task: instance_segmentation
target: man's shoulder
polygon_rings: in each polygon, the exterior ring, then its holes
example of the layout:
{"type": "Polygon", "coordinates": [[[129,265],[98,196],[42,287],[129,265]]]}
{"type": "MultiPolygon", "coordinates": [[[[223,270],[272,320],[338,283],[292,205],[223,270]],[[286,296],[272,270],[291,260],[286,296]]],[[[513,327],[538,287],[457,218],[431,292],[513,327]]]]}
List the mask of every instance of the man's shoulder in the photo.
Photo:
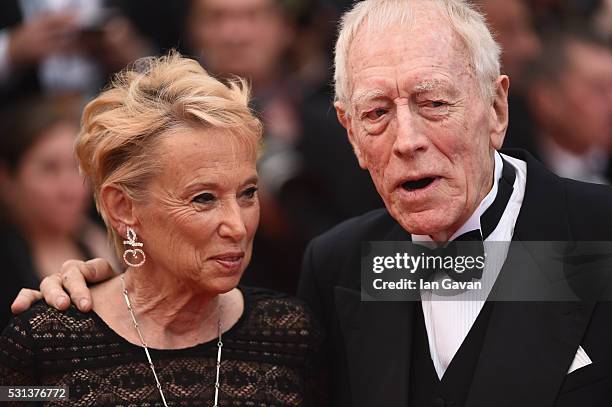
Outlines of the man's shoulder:
{"type": "Polygon", "coordinates": [[[312,266],[317,270],[326,270],[330,272],[343,274],[341,270],[348,268],[352,270],[358,267],[363,242],[386,240],[398,240],[394,232],[403,230],[396,220],[392,218],[386,209],[378,209],[344,221],[311,241],[306,251],[304,261],[312,266]]]}
{"type": "Polygon", "coordinates": [[[596,184],[572,180],[571,179],[561,178],[565,185],[566,193],[570,204],[579,208],[589,209],[589,208],[597,210],[599,208],[609,210],[612,202],[612,186],[608,185],[596,184]]]}
{"type": "MultiPolygon", "coordinates": [[[[338,285],[355,289],[359,286],[359,276],[362,242],[381,240],[387,240],[392,231],[401,228],[385,209],[378,209],[357,217],[346,220],[311,241],[305,252],[299,292],[300,297],[310,299],[310,304],[320,300],[312,300],[313,295],[321,295],[321,291],[328,294],[330,288],[338,285]]],[[[313,311],[321,313],[321,309],[313,311]]],[[[326,297],[330,302],[330,297],[326,297]]]]}
{"type": "Polygon", "coordinates": [[[351,218],[342,222],[326,232],[313,239],[313,244],[318,247],[327,247],[335,251],[343,249],[359,249],[360,242],[371,240],[382,240],[388,235],[393,228],[398,227],[397,221],[393,219],[385,208],[374,210],[359,216],[351,218]]]}
{"type": "Polygon", "coordinates": [[[612,216],[609,215],[612,208],[612,186],[587,183],[566,179],[562,179],[565,189],[568,216],[575,240],[612,240],[612,216]]]}
{"type": "Polygon", "coordinates": [[[528,231],[529,240],[612,240],[612,218],[608,215],[612,204],[612,186],[587,183],[559,177],[553,173],[526,151],[509,149],[501,152],[526,162],[527,176],[525,195],[517,225],[517,230],[528,231]]]}

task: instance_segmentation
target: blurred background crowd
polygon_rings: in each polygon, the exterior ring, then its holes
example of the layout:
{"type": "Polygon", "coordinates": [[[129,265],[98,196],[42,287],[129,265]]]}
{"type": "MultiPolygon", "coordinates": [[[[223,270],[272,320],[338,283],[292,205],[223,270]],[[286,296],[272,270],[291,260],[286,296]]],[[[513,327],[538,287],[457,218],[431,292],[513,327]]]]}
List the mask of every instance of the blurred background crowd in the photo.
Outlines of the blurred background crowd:
{"type": "MultiPolygon", "coordinates": [[[[365,171],[360,170],[332,106],[332,51],[338,17],[352,2],[346,0],[5,0],[0,3],[0,260],[3,276],[0,286],[0,326],[4,326],[10,314],[8,307],[20,287],[36,288],[43,277],[57,271],[65,259],[113,258],[87,187],[80,176],[71,150],[83,105],[100,91],[113,73],[144,56],[162,54],[173,48],[200,61],[209,71],[220,77],[243,76],[250,80],[253,90],[253,107],[266,126],[259,168],[262,217],[254,248],[255,255],[242,283],[295,293],[303,250],[308,240],[342,220],[383,206],[365,171]]],[[[511,77],[510,122],[505,148],[525,148],[561,176],[597,183],[612,182],[612,0],[473,0],[484,12],[502,48],[503,71],[511,77]]]]}

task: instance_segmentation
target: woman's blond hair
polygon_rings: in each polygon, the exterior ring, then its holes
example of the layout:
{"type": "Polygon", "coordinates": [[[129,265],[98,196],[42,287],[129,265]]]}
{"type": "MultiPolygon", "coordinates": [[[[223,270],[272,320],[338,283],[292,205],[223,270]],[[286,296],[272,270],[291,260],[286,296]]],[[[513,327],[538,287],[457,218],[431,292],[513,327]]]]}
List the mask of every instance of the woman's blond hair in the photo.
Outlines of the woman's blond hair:
{"type": "Polygon", "coordinates": [[[137,200],[143,197],[147,183],[160,169],[154,152],[163,134],[168,134],[172,130],[184,128],[204,128],[227,129],[230,133],[245,136],[252,140],[256,148],[262,133],[262,124],[249,107],[249,88],[245,81],[239,78],[222,82],[208,74],[197,61],[181,56],[177,51],[171,51],[167,56],[143,58],[116,75],[108,88],[86,106],[82,116],[81,129],[75,148],[81,169],[91,182],[97,207],[107,226],[109,236],[119,251],[123,238],[114,230],[109,222],[107,211],[100,199],[100,193],[105,186],[112,185],[119,187],[132,199],[137,200]]]}

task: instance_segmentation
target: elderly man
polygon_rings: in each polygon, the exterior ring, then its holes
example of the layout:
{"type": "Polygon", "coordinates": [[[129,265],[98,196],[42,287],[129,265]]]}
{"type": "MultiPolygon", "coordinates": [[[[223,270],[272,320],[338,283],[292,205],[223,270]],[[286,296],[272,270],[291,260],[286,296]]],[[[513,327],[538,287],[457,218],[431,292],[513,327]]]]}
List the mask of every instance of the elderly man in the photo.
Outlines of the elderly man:
{"type": "MultiPolygon", "coordinates": [[[[612,332],[606,319],[612,316],[607,303],[454,302],[452,309],[443,302],[361,302],[360,249],[363,241],[392,240],[449,241],[472,229],[479,229],[486,240],[506,241],[517,240],[611,240],[612,224],[606,210],[612,202],[612,190],[557,178],[523,152],[499,154],[508,122],[507,107],[508,77],[499,74],[499,49],[480,16],[463,1],[365,1],[358,4],[344,16],[336,50],[336,109],[362,167],[368,170],[387,208],[341,224],[311,243],[305,256],[300,295],[309,302],[326,326],[330,336],[334,405],[384,406],[602,406],[609,397],[612,332]]],[[[500,265],[484,272],[509,274],[500,265]]]]}
{"type": "MultiPolygon", "coordinates": [[[[559,179],[523,152],[499,154],[508,122],[507,107],[508,77],[500,74],[499,49],[485,25],[483,17],[462,0],[367,0],[356,4],[344,17],[336,49],[336,109],[362,167],[368,170],[387,208],[347,221],[312,241],[306,253],[299,291],[327,328],[333,406],[602,406],[610,399],[612,331],[609,324],[612,314],[608,303],[584,302],[528,302],[454,301],[451,308],[424,295],[419,302],[361,302],[360,264],[362,242],[388,240],[451,241],[475,230],[485,241],[574,240],[611,240],[612,221],[608,215],[612,189],[559,179]]],[[[108,277],[110,271],[99,261],[65,267],[64,279],[74,301],[88,298],[78,268],[92,280],[108,277]]],[[[43,291],[48,301],[69,300],[61,290],[58,276],[45,282],[43,291]]],[[[502,269],[503,260],[484,270],[488,278],[512,278],[518,270],[502,269]]],[[[13,308],[22,308],[37,293],[25,291],[13,308]]]]}

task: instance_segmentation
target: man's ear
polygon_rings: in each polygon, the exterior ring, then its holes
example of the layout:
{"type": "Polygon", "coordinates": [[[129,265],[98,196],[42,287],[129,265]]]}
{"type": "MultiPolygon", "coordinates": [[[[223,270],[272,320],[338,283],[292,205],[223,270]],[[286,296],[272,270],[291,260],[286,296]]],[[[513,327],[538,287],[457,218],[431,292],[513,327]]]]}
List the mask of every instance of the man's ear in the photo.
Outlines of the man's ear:
{"type": "Polygon", "coordinates": [[[113,228],[119,235],[126,236],[127,232],[127,226],[133,226],[137,224],[137,219],[134,214],[133,200],[119,187],[114,185],[108,185],[103,187],[100,193],[101,202],[105,209],[107,217],[113,228]]]}
{"type": "Polygon", "coordinates": [[[352,126],[352,116],[347,112],[346,108],[342,102],[336,101],[334,104],[335,110],[336,108],[337,117],[342,126],[346,129],[349,141],[357,158],[359,164],[362,169],[367,169],[366,162],[361,150],[359,144],[356,139],[352,126]]]}
{"type": "Polygon", "coordinates": [[[500,75],[495,84],[495,91],[491,108],[491,127],[490,138],[491,146],[496,150],[502,147],[508,125],[509,116],[508,109],[508,93],[510,81],[507,75],[500,75]]]}

